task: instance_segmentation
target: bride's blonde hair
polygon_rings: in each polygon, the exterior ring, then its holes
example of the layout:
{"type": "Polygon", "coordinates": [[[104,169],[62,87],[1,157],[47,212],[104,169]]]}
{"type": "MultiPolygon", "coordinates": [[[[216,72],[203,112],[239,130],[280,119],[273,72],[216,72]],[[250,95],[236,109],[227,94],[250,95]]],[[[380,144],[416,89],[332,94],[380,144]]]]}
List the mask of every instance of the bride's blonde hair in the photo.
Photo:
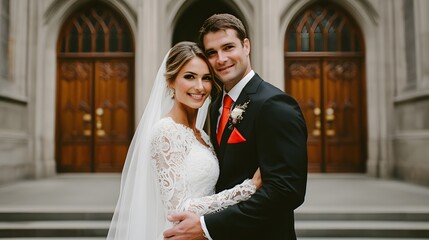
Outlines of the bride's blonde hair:
{"type": "Polygon", "coordinates": [[[207,64],[211,77],[212,83],[216,92],[219,92],[221,88],[220,89],[219,83],[215,80],[215,76],[214,71],[203,51],[201,49],[196,43],[187,41],[183,41],[176,44],[172,47],[167,58],[166,65],[166,70],[165,77],[168,85],[174,82],[178,74],[184,65],[193,58],[197,57],[203,60],[207,64]]]}

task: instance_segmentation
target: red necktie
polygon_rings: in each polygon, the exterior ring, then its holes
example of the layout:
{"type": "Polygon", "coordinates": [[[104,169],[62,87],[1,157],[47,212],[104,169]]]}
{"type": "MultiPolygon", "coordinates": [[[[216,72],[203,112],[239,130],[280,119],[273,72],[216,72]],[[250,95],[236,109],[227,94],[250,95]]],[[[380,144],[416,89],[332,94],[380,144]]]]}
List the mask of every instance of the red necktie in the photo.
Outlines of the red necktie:
{"type": "Polygon", "coordinates": [[[219,123],[217,133],[217,140],[220,146],[220,144],[223,132],[225,128],[229,118],[230,114],[230,109],[233,103],[233,101],[230,96],[226,95],[224,96],[223,105],[223,109],[219,123]]]}

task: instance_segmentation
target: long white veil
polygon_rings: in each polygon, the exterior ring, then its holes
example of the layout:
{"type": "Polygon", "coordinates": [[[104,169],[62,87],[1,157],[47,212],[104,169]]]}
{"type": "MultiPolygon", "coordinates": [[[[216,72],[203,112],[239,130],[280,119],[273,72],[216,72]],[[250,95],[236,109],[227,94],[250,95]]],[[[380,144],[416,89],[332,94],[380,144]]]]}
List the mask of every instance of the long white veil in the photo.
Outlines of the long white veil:
{"type": "MultiPolygon", "coordinates": [[[[127,240],[131,239],[148,240],[162,239],[162,233],[166,225],[166,210],[163,205],[153,169],[152,168],[150,152],[150,142],[151,132],[155,123],[165,116],[172,108],[174,101],[168,93],[167,83],[165,77],[166,67],[166,63],[169,53],[167,53],[158,71],[151,93],[150,97],[142,117],[139,123],[128,151],[121,178],[121,187],[119,197],[107,237],[108,240],[127,240]]],[[[203,106],[199,109],[197,119],[197,128],[202,130],[206,117],[210,100],[208,97],[203,106]]]]}

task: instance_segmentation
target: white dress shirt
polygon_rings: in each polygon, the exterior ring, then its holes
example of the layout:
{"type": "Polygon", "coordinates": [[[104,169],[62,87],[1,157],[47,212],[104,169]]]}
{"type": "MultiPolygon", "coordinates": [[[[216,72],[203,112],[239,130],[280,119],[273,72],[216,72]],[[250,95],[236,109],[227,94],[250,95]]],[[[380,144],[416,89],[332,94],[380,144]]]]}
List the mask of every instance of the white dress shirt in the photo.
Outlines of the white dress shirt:
{"type": "MultiPolygon", "coordinates": [[[[223,89],[223,95],[222,100],[226,94],[228,94],[234,102],[235,104],[237,100],[242,91],[247,84],[255,74],[256,73],[252,70],[241,80],[228,92],[227,93],[225,89],[223,89]]],[[[220,118],[222,114],[223,108],[223,100],[222,103],[219,109],[219,115],[217,121],[217,126],[218,126],[220,118]]]]}

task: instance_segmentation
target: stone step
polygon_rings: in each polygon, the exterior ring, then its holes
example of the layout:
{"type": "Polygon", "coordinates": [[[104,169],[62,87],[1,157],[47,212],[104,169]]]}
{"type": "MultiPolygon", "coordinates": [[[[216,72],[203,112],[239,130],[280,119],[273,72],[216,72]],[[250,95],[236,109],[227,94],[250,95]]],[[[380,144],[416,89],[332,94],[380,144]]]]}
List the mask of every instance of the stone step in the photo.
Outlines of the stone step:
{"type": "MultiPolygon", "coordinates": [[[[303,238],[300,237],[296,240],[394,240],[423,240],[427,238],[322,238],[318,237],[310,238],[303,237],[303,238]]],[[[78,237],[74,238],[70,238],[64,237],[66,238],[48,238],[50,239],[44,238],[1,238],[1,240],[103,240],[107,239],[105,237],[101,238],[97,238],[97,237],[92,238],[82,237],[84,238],[78,237]]]]}
{"type": "Polygon", "coordinates": [[[297,234],[300,238],[304,237],[313,238],[311,237],[346,238],[352,237],[355,238],[423,238],[429,238],[429,222],[415,221],[356,221],[297,221],[295,226],[297,234]]]}
{"type": "Polygon", "coordinates": [[[110,221],[27,221],[22,221],[18,222],[0,222],[0,238],[12,238],[20,237],[22,238],[37,237],[41,238],[46,237],[94,237],[106,237],[110,225],[110,221]]]}
{"type": "MultiPolygon", "coordinates": [[[[296,213],[296,228],[299,239],[307,238],[313,240],[333,239],[334,240],[355,240],[375,238],[378,240],[393,238],[408,239],[417,238],[421,240],[422,238],[429,239],[429,213],[416,211],[339,211],[313,210],[311,211],[300,211],[296,213]]],[[[59,210],[51,211],[23,211],[11,210],[0,212],[0,236],[1,240],[6,238],[18,240],[22,240],[29,239],[34,240],[38,239],[61,240],[95,240],[104,239],[107,234],[112,215],[112,211],[63,211],[59,210]]]]}
{"type": "MultiPolygon", "coordinates": [[[[296,221],[296,230],[299,238],[309,238],[313,239],[322,237],[327,238],[396,238],[429,238],[429,222],[402,221],[296,221]]],[[[108,221],[42,221],[28,222],[22,221],[20,222],[0,222],[0,238],[28,238],[35,237],[31,239],[47,237],[51,238],[55,237],[58,238],[69,238],[73,237],[86,238],[90,237],[97,238],[101,238],[106,237],[110,222],[108,221]]]]}
{"type": "MultiPolygon", "coordinates": [[[[399,210],[365,210],[361,211],[339,210],[332,210],[328,211],[324,210],[299,211],[295,212],[295,219],[300,221],[315,220],[353,220],[388,221],[429,221],[429,211],[416,209],[403,211],[399,210]]],[[[27,221],[73,220],[103,220],[110,221],[113,215],[112,211],[99,211],[77,210],[68,211],[66,210],[8,210],[0,209],[0,222],[27,221]]]]}
{"type": "MultiPolygon", "coordinates": [[[[106,238],[105,237],[101,238],[93,237],[95,238],[90,238],[82,237],[84,238],[76,237],[74,238],[48,238],[50,239],[42,238],[1,238],[1,240],[106,240],[106,238]]],[[[356,238],[352,237],[348,238],[322,238],[318,237],[312,238],[305,238],[307,237],[301,238],[299,236],[297,240],[399,240],[398,238],[356,238]]],[[[400,238],[400,240],[422,240],[429,239],[429,238],[400,238]]]]}
{"type": "MultiPolygon", "coordinates": [[[[365,238],[347,237],[342,237],[336,238],[338,237],[332,238],[333,237],[328,238],[318,237],[298,237],[298,239],[296,240],[425,240],[429,239],[429,238],[365,238]]],[[[51,240],[50,238],[49,240],[51,240]]]]}
{"type": "Polygon", "coordinates": [[[71,237],[57,238],[58,237],[51,238],[51,237],[47,239],[48,238],[37,238],[39,237],[31,238],[22,238],[16,237],[18,238],[1,238],[1,240],[104,240],[107,238],[105,237],[75,237],[69,238],[71,237]]]}
{"type": "Polygon", "coordinates": [[[72,211],[74,212],[60,211],[45,211],[41,212],[37,211],[10,211],[8,212],[0,212],[0,222],[6,222],[29,221],[40,221],[69,220],[73,221],[82,220],[104,220],[109,221],[112,219],[113,213],[111,212],[80,212],[72,211]]]}
{"type": "Polygon", "coordinates": [[[325,220],[332,221],[339,220],[337,221],[343,220],[352,221],[350,220],[373,221],[429,221],[429,211],[425,210],[408,210],[404,211],[398,210],[378,210],[373,210],[356,211],[344,210],[333,210],[331,211],[321,210],[303,211],[295,212],[295,220],[305,221],[308,220],[325,220]]]}

